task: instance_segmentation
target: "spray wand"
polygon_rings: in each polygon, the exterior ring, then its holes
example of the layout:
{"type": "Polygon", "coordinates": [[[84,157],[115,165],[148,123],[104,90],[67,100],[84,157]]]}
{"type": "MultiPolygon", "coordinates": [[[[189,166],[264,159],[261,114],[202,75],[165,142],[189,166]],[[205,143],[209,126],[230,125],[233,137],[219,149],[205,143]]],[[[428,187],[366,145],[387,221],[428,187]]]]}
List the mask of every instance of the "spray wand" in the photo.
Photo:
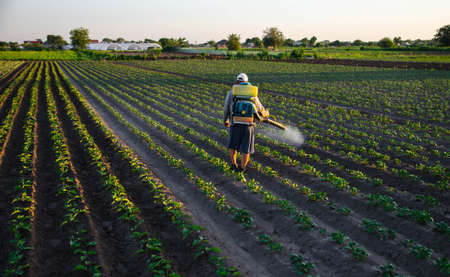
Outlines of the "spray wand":
{"type": "Polygon", "coordinates": [[[256,113],[256,116],[259,121],[262,122],[270,124],[280,129],[285,130],[286,130],[286,126],[276,121],[276,117],[272,115],[270,115],[268,110],[264,110],[256,113]]]}

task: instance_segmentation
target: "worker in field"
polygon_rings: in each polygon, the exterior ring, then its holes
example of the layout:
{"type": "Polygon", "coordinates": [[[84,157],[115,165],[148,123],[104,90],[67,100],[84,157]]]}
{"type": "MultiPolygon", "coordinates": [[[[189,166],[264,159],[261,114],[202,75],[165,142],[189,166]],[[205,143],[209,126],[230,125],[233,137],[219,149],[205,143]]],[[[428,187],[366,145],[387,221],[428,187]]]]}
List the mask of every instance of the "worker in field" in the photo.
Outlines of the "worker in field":
{"type": "Polygon", "coordinates": [[[257,87],[251,85],[248,81],[248,76],[244,73],[240,73],[237,77],[236,83],[226,96],[224,107],[224,115],[223,120],[225,127],[229,128],[229,137],[228,142],[229,154],[232,166],[235,171],[246,172],[248,162],[250,158],[250,154],[254,153],[255,129],[256,122],[254,121],[258,118],[268,116],[268,111],[264,108],[259,100],[257,87]],[[240,152],[242,159],[239,168],[237,164],[237,152],[240,152]]]}

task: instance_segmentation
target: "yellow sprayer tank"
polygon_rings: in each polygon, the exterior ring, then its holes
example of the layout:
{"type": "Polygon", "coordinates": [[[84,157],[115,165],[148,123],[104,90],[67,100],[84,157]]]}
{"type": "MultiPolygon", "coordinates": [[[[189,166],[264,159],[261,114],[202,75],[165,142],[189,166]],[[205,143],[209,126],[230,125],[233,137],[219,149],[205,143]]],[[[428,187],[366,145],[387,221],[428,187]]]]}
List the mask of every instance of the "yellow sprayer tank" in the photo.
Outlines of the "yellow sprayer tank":
{"type": "Polygon", "coordinates": [[[251,98],[252,97],[257,97],[258,95],[258,87],[251,85],[233,85],[232,92],[234,97],[235,96],[242,96],[251,98]]]}

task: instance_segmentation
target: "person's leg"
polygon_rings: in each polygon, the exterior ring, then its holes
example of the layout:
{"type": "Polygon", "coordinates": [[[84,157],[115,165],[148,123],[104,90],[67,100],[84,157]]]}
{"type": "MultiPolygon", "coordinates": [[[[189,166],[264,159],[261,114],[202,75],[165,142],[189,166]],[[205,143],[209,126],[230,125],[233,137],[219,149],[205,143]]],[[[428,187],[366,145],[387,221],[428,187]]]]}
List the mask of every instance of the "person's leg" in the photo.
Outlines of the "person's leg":
{"type": "Polygon", "coordinates": [[[245,169],[248,163],[250,158],[250,154],[241,153],[241,168],[244,169],[245,169]]]}
{"type": "Polygon", "coordinates": [[[235,126],[231,126],[229,129],[229,135],[228,144],[229,152],[229,156],[232,166],[235,166],[233,167],[238,168],[236,158],[237,160],[237,150],[236,150],[239,144],[238,137],[236,133],[237,131],[235,126]]]}
{"type": "Polygon", "coordinates": [[[241,161],[240,165],[242,170],[245,171],[248,163],[250,159],[250,155],[254,152],[254,126],[245,126],[243,129],[243,137],[240,151],[241,155],[241,161]]]}
{"type": "Polygon", "coordinates": [[[232,164],[237,168],[237,160],[236,162],[237,154],[237,150],[229,148],[231,149],[229,149],[229,153],[230,159],[232,164]]]}

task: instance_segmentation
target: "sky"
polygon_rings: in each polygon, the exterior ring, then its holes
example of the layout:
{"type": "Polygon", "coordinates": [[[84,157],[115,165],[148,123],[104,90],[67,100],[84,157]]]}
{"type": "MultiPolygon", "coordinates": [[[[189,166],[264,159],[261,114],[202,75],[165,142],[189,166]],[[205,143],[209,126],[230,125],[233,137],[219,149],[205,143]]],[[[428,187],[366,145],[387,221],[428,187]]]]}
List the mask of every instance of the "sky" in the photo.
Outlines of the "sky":
{"type": "Polygon", "coordinates": [[[249,37],[262,37],[264,28],[275,26],[279,28],[286,37],[296,40],[316,36],[318,41],[327,40],[351,41],[358,39],[365,41],[377,41],[381,38],[399,36],[403,39],[431,39],[439,28],[450,23],[450,0],[379,0],[375,1],[357,0],[323,0],[319,1],[289,0],[230,0],[226,1],[200,0],[181,1],[169,0],[14,0],[0,0],[0,41],[20,41],[40,38],[45,41],[47,34],[62,35],[68,42],[70,30],[80,27],[88,28],[91,39],[101,40],[106,37],[114,39],[122,37],[128,40],[142,40],[149,38],[156,40],[162,37],[184,37],[192,43],[201,43],[211,40],[217,41],[225,38],[232,33],[239,34],[242,42],[249,37]]]}

